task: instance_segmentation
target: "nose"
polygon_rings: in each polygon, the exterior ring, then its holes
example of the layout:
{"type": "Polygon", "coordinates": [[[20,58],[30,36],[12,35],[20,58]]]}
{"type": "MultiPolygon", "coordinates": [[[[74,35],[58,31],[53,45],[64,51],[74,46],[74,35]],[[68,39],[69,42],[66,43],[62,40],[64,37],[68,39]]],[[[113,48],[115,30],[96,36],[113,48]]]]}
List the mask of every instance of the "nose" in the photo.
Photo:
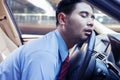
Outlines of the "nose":
{"type": "Polygon", "coordinates": [[[93,27],[93,20],[89,20],[87,23],[87,26],[92,27],[93,27]]]}

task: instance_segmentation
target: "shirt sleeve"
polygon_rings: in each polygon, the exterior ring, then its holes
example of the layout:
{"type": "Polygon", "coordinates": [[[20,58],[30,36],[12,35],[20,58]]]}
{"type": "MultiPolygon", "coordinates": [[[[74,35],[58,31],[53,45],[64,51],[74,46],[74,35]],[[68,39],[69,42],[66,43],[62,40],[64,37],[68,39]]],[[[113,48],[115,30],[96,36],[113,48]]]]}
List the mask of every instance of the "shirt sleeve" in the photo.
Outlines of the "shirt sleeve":
{"type": "Polygon", "coordinates": [[[9,55],[7,58],[0,63],[0,80],[20,80],[20,75],[21,73],[19,67],[20,66],[19,63],[19,54],[22,48],[23,47],[21,47],[17,49],[10,54],[9,55]]]}
{"type": "Polygon", "coordinates": [[[49,54],[51,52],[39,50],[38,51],[30,52],[31,51],[26,52],[23,48],[24,47],[21,47],[19,48],[9,55],[0,65],[0,80],[56,80],[57,73],[56,72],[58,66],[56,64],[56,59],[53,55],[49,54]],[[29,52],[31,53],[28,53],[29,52]]]}
{"type": "Polygon", "coordinates": [[[34,52],[27,56],[25,56],[25,61],[21,62],[24,64],[22,66],[21,64],[22,70],[21,69],[22,73],[22,76],[21,74],[22,78],[21,80],[56,80],[55,77],[56,77],[56,73],[55,72],[56,68],[55,61],[57,60],[54,60],[55,58],[47,52],[45,51],[39,51],[37,52],[38,51],[34,52]]]}

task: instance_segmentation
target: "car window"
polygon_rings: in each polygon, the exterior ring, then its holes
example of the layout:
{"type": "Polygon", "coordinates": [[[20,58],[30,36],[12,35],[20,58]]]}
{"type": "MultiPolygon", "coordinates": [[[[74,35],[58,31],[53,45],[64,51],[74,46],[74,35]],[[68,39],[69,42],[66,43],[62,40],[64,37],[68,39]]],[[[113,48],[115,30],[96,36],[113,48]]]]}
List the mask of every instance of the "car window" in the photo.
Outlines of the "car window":
{"type": "Polygon", "coordinates": [[[119,21],[116,20],[108,15],[107,15],[99,10],[97,9],[95,9],[95,19],[106,26],[107,27],[115,31],[120,33],[120,25],[119,21]]]}
{"type": "Polygon", "coordinates": [[[55,8],[56,2],[54,2],[47,0],[7,0],[7,2],[13,13],[15,19],[17,23],[20,28],[22,33],[25,34],[44,34],[56,28],[55,23],[56,25],[55,12],[55,8]]]}
{"type": "MultiPolygon", "coordinates": [[[[50,31],[55,29],[56,28],[55,24],[56,24],[55,12],[55,8],[59,0],[7,0],[7,2],[13,13],[15,19],[20,29],[23,34],[37,34],[41,35],[45,34],[50,31]]],[[[114,19],[110,17],[108,17],[108,15],[103,14],[103,13],[96,9],[95,10],[95,16],[96,20],[97,20],[103,24],[107,27],[112,29],[118,32],[120,32],[120,23],[118,22],[114,19]]]]}

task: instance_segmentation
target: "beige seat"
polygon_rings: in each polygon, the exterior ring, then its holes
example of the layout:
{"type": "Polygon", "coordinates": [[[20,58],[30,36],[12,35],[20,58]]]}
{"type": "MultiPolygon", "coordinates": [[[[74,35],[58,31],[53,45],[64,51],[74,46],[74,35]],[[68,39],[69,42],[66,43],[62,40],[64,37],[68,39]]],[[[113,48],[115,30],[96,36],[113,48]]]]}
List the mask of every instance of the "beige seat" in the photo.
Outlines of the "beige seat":
{"type": "Polygon", "coordinates": [[[0,62],[6,58],[6,56],[8,56],[13,50],[17,48],[17,47],[6,35],[0,27],[0,62]]]}
{"type": "Polygon", "coordinates": [[[15,24],[10,14],[9,10],[6,6],[5,4],[5,0],[0,0],[0,62],[6,58],[10,53],[18,47],[22,45],[22,42],[21,37],[18,32],[18,29],[17,29],[15,24]]]}
{"type": "Polygon", "coordinates": [[[6,58],[9,54],[19,46],[22,44],[18,44],[21,42],[18,40],[18,36],[16,37],[17,34],[16,33],[15,34],[16,30],[13,30],[9,25],[7,22],[7,19],[3,17],[0,17],[1,21],[0,19],[0,62],[6,58]]]}

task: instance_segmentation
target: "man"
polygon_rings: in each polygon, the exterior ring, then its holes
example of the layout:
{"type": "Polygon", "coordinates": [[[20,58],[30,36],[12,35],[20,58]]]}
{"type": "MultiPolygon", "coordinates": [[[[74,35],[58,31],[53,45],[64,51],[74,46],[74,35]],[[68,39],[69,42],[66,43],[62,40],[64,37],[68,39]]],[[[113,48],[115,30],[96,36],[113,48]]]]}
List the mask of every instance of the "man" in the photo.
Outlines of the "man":
{"type": "Polygon", "coordinates": [[[80,43],[81,43],[82,46],[82,43],[87,40],[94,28],[93,27],[93,18],[94,20],[93,11],[91,7],[91,6],[84,2],[82,2],[79,0],[62,0],[58,5],[56,12],[57,25],[57,29],[47,34],[43,37],[33,41],[27,43],[16,50],[5,59],[0,65],[0,80],[58,80],[59,75],[61,67],[62,61],[63,63],[69,53],[69,49],[73,47],[75,44],[80,43]]]}

